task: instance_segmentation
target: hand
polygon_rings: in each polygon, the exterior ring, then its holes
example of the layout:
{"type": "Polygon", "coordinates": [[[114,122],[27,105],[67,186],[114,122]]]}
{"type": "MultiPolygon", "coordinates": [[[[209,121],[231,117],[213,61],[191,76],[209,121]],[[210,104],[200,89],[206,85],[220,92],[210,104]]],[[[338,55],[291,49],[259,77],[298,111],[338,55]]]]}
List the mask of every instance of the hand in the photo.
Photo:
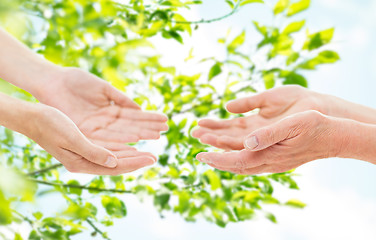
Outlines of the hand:
{"type": "Polygon", "coordinates": [[[191,133],[193,137],[199,138],[201,142],[226,150],[239,150],[244,149],[243,142],[244,138],[251,132],[261,127],[266,126],[292,114],[308,110],[316,110],[324,114],[327,114],[328,103],[325,96],[315,92],[311,91],[299,86],[291,85],[277,88],[249,97],[230,102],[227,106],[228,111],[234,113],[245,113],[258,108],[259,112],[250,116],[237,118],[230,120],[224,120],[218,121],[206,119],[199,121],[200,128],[191,133]]]}
{"type": "Polygon", "coordinates": [[[301,165],[314,160],[337,156],[341,151],[339,146],[344,145],[340,142],[345,138],[339,138],[339,130],[344,131],[349,129],[339,128],[336,120],[326,116],[316,111],[307,111],[300,113],[294,114],[268,126],[256,130],[248,135],[244,142],[246,149],[240,151],[236,151],[223,153],[199,153],[196,158],[200,161],[220,170],[247,175],[265,173],[278,173],[287,171],[296,168],[301,165]]]}
{"type": "Polygon", "coordinates": [[[33,105],[34,110],[32,116],[28,115],[26,117],[31,123],[29,127],[22,132],[32,139],[64,165],[68,171],[104,175],[117,175],[123,173],[130,172],[143,167],[154,164],[156,159],[152,154],[139,152],[132,147],[126,146],[116,146],[116,144],[111,144],[107,147],[114,149],[114,153],[104,148],[94,144],[90,141],[81,133],[77,127],[69,118],[59,111],[54,108],[41,104],[33,105]]]}
{"type": "Polygon", "coordinates": [[[132,101],[122,93],[103,80],[82,70],[74,68],[58,68],[48,78],[45,85],[38,92],[34,94],[38,100],[45,104],[52,106],[60,110],[75,122],[81,131],[89,138],[101,145],[114,145],[117,143],[125,143],[136,142],[142,139],[158,139],[160,136],[160,131],[164,131],[168,129],[166,123],[167,117],[163,115],[155,113],[150,113],[142,111],[138,105],[132,101]]]}

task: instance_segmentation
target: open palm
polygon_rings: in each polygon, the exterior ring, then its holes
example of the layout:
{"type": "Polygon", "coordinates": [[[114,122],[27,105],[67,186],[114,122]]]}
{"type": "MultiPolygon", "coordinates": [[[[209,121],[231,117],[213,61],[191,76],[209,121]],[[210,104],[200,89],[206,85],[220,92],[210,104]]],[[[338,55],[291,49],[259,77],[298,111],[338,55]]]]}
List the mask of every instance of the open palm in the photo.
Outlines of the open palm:
{"type": "Polygon", "coordinates": [[[245,113],[259,108],[259,112],[246,117],[242,117],[229,120],[221,120],[217,121],[208,119],[204,119],[198,122],[200,127],[192,133],[193,137],[199,138],[201,142],[219,148],[226,150],[239,150],[244,149],[243,141],[246,136],[257,129],[276,122],[289,115],[308,110],[316,110],[325,113],[319,97],[317,93],[308,90],[301,87],[292,85],[293,86],[285,86],[270,90],[264,92],[253,96],[241,99],[230,102],[227,106],[228,111],[234,113],[245,113]]]}
{"type": "Polygon", "coordinates": [[[136,142],[140,140],[157,139],[160,137],[160,131],[164,131],[168,128],[166,124],[167,119],[164,115],[142,111],[138,105],[108,83],[97,77],[80,69],[72,68],[62,68],[53,81],[49,81],[50,85],[45,86],[42,93],[38,99],[45,104],[52,106],[60,110],[73,120],[74,122],[85,135],[93,141],[101,145],[108,146],[109,150],[110,148],[119,149],[119,143],[125,143],[136,142]]]}

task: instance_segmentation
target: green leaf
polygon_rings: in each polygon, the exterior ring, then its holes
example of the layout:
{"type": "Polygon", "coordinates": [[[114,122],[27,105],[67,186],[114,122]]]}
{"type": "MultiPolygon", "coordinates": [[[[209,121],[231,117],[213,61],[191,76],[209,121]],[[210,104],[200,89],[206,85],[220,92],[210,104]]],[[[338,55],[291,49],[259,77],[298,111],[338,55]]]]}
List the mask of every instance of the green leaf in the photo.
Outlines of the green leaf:
{"type": "Polygon", "coordinates": [[[262,0],[243,0],[242,2],[241,0],[240,6],[243,6],[247,4],[256,3],[264,3],[264,1],[262,0]]]}
{"type": "Polygon", "coordinates": [[[161,209],[165,209],[168,204],[168,203],[170,199],[170,194],[159,194],[161,195],[156,195],[154,199],[154,204],[157,206],[161,207],[161,209]]]}
{"type": "Polygon", "coordinates": [[[286,65],[288,66],[295,62],[299,59],[300,55],[299,53],[295,52],[293,52],[293,53],[289,55],[286,61],[286,65]]]}
{"type": "Polygon", "coordinates": [[[289,4],[289,0],[279,0],[274,7],[274,11],[273,9],[274,15],[276,15],[282,12],[287,8],[289,4]]]}
{"type": "Polygon", "coordinates": [[[16,233],[15,234],[14,240],[23,240],[22,236],[20,234],[16,233]]]}
{"type": "Polygon", "coordinates": [[[113,217],[117,218],[121,218],[126,216],[127,212],[124,202],[115,197],[107,196],[102,196],[102,204],[108,214],[113,217]]]}
{"type": "Polygon", "coordinates": [[[245,42],[246,32],[244,31],[239,35],[229,44],[227,48],[230,53],[236,52],[234,51],[245,42]]]}
{"type": "MultiPolygon", "coordinates": [[[[78,188],[77,188],[71,187],[73,188],[67,188],[67,192],[71,194],[75,194],[79,196],[82,194],[82,189],[78,188]]],[[[76,180],[70,180],[66,183],[69,185],[76,186],[80,186],[80,183],[76,180]]]]}
{"type": "Polygon", "coordinates": [[[215,77],[219,75],[222,71],[221,64],[220,62],[216,62],[211,68],[209,72],[209,73],[208,77],[209,81],[213,79],[215,77]]]}
{"type": "Polygon", "coordinates": [[[221,180],[218,174],[212,170],[209,170],[205,172],[204,175],[205,176],[207,177],[211,186],[211,189],[214,190],[215,190],[221,187],[221,180]]]}
{"type": "Polygon", "coordinates": [[[259,32],[264,36],[266,36],[268,31],[267,28],[267,27],[260,25],[260,23],[256,21],[253,21],[253,23],[257,30],[259,32]]]}
{"type": "Polygon", "coordinates": [[[304,76],[301,75],[296,73],[297,72],[282,71],[280,75],[280,77],[285,78],[285,79],[283,82],[284,85],[299,85],[304,87],[308,87],[308,83],[304,76]]]}
{"type": "Polygon", "coordinates": [[[300,21],[294,22],[293,22],[288,25],[282,32],[282,34],[284,34],[288,35],[292,33],[297,32],[301,30],[305,24],[305,20],[300,21]]]}
{"type": "Polygon", "coordinates": [[[10,207],[10,203],[9,200],[6,199],[0,189],[0,225],[7,225],[11,223],[12,221],[12,215],[10,207]]]}
{"type": "Polygon", "coordinates": [[[274,73],[269,73],[264,75],[263,74],[264,84],[266,89],[270,89],[274,87],[275,85],[275,77],[274,73]]]}
{"type": "Polygon", "coordinates": [[[334,28],[330,28],[325,30],[308,35],[308,39],[305,43],[303,47],[303,49],[313,50],[321,47],[324,45],[328,44],[332,39],[334,34],[334,28]]]}
{"type": "Polygon", "coordinates": [[[310,0],[299,0],[301,1],[291,4],[289,8],[288,7],[287,16],[291,16],[296,14],[307,9],[310,5],[310,0]]]}
{"type": "Polygon", "coordinates": [[[272,222],[275,223],[277,223],[277,219],[276,219],[275,215],[274,215],[271,213],[266,213],[265,215],[267,219],[268,219],[272,222]]]}
{"type": "Polygon", "coordinates": [[[308,70],[312,70],[316,69],[317,66],[323,64],[329,64],[337,62],[340,58],[337,52],[326,50],[321,52],[314,58],[304,62],[297,67],[308,70]]]}
{"type": "Polygon", "coordinates": [[[299,200],[295,199],[291,199],[285,203],[285,205],[296,208],[300,208],[301,209],[307,207],[305,206],[307,205],[299,200]]]}
{"type": "Polygon", "coordinates": [[[226,3],[232,8],[230,9],[234,9],[235,6],[233,2],[229,0],[226,0],[226,3]]]}

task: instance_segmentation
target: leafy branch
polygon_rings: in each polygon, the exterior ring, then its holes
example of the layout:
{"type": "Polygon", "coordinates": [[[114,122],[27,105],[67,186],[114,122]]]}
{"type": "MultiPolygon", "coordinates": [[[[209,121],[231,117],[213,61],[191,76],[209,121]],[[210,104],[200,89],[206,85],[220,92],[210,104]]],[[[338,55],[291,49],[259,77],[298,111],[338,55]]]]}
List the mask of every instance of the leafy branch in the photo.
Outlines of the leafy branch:
{"type": "Polygon", "coordinates": [[[41,169],[28,173],[25,175],[30,176],[39,175],[55,169],[59,168],[63,166],[62,164],[58,163],[59,164],[55,164],[51,166],[41,169]]]}
{"type": "Polygon", "coordinates": [[[52,182],[44,181],[45,180],[33,179],[31,178],[30,180],[34,182],[39,184],[57,187],[65,188],[69,188],[85,190],[92,191],[104,192],[117,193],[133,193],[132,191],[116,189],[99,188],[95,187],[90,187],[82,185],[65,184],[52,182]]]}
{"type": "Polygon", "coordinates": [[[94,236],[96,234],[100,234],[104,239],[109,240],[111,239],[107,236],[107,234],[100,230],[90,219],[86,219],[86,222],[92,227],[94,231],[92,235],[94,236]]]}
{"type": "Polygon", "coordinates": [[[178,21],[170,19],[169,21],[174,23],[181,24],[207,24],[215,22],[220,21],[229,17],[230,17],[236,13],[239,9],[239,1],[234,7],[232,11],[227,14],[220,17],[215,18],[211,19],[203,19],[195,21],[178,21]]]}

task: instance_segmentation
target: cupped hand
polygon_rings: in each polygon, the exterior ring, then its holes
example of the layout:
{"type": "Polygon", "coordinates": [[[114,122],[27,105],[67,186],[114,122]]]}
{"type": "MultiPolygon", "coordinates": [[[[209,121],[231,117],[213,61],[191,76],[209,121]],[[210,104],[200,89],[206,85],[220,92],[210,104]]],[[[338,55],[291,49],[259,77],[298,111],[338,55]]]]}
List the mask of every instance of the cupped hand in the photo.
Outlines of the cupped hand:
{"type": "Polygon", "coordinates": [[[201,153],[197,155],[197,159],[219,170],[228,171],[239,174],[250,175],[264,173],[278,173],[288,171],[311,161],[336,156],[336,150],[342,144],[338,142],[339,131],[335,119],[326,116],[316,111],[307,111],[292,115],[265,127],[256,130],[251,133],[245,138],[244,145],[246,148],[240,151],[235,151],[220,153],[201,153]]]}
{"type": "Polygon", "coordinates": [[[325,114],[327,105],[324,102],[324,96],[320,94],[295,85],[284,86],[270,90],[264,92],[253,96],[240,99],[229,102],[227,106],[228,111],[234,113],[245,113],[259,108],[259,112],[246,117],[242,117],[229,120],[217,120],[203,119],[198,124],[200,127],[192,133],[193,137],[199,138],[201,142],[226,150],[239,150],[244,149],[243,142],[244,138],[251,132],[261,127],[266,126],[294,113],[310,110],[315,110],[325,114]]]}
{"type": "Polygon", "coordinates": [[[104,175],[117,175],[123,173],[130,172],[143,167],[154,164],[156,159],[152,154],[139,152],[134,148],[126,145],[121,146],[114,143],[105,143],[113,152],[94,143],[84,136],[73,122],[65,115],[57,109],[38,103],[35,107],[35,114],[28,120],[32,122],[25,134],[39,144],[43,148],[64,165],[68,171],[104,175]]]}
{"type": "Polygon", "coordinates": [[[35,97],[43,103],[56,108],[64,113],[73,120],[85,136],[95,141],[99,141],[106,145],[111,144],[136,142],[140,140],[157,139],[160,137],[160,132],[168,129],[166,123],[167,117],[161,114],[153,113],[142,111],[138,105],[108,83],[101,79],[91,74],[76,68],[58,68],[49,78],[46,84],[35,97]]]}

